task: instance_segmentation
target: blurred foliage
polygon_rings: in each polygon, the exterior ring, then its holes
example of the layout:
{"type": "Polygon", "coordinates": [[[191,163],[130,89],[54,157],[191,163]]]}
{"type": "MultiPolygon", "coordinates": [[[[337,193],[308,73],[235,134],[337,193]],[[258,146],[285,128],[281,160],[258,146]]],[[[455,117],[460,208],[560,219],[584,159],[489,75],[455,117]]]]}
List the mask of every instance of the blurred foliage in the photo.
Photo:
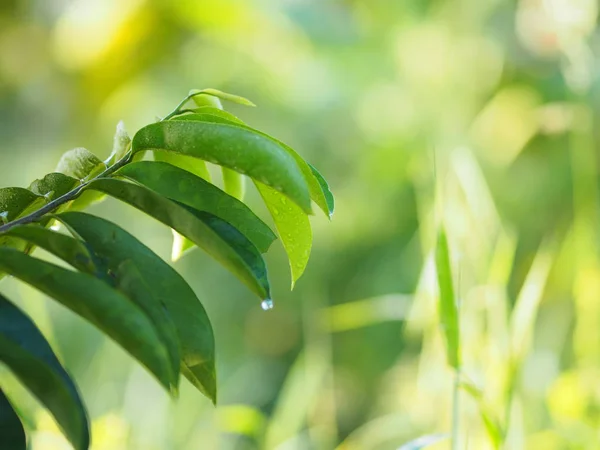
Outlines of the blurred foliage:
{"type": "MultiPolygon", "coordinates": [[[[204,448],[393,449],[420,435],[450,431],[452,375],[446,363],[436,309],[437,291],[433,253],[438,223],[446,223],[459,300],[463,372],[482,395],[460,397],[462,448],[493,448],[480,414],[481,406],[501,423],[510,449],[586,449],[600,447],[600,281],[597,148],[600,98],[598,6],[595,0],[69,0],[3,0],[0,4],[0,164],[1,186],[21,185],[48,172],[63,151],[80,145],[107,157],[115,125],[122,119],[132,132],[165,110],[191,86],[213,87],[251,97],[259,109],[230,108],[244,120],[294,146],[327,177],[338,201],[333,223],[316,218],[313,260],[291,294],[283,248],[273,249],[268,256],[277,307],[265,314],[251,299],[252,294],[197,250],[174,265],[195,288],[215,326],[222,403],[215,409],[186,383],[178,403],[172,403],[145,371],[95,329],[32,290],[9,280],[1,286],[31,314],[78,382],[94,423],[94,449],[191,449],[204,448]]],[[[68,449],[52,422],[6,372],[1,373],[9,395],[22,401],[26,426],[35,430],[34,450],[68,449]]],[[[171,232],[142,216],[109,200],[95,209],[137,234],[167,260],[171,232]]],[[[448,440],[430,448],[447,448],[448,440]]]]}

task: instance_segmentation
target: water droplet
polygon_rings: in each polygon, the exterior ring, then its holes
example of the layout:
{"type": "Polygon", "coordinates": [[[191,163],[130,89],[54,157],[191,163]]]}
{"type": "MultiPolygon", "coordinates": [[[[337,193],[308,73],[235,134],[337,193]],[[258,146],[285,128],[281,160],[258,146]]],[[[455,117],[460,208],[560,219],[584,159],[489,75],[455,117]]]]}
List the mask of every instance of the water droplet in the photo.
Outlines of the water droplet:
{"type": "Polygon", "coordinates": [[[273,309],[274,305],[274,303],[272,299],[264,299],[261,304],[261,308],[266,311],[273,309]]]}

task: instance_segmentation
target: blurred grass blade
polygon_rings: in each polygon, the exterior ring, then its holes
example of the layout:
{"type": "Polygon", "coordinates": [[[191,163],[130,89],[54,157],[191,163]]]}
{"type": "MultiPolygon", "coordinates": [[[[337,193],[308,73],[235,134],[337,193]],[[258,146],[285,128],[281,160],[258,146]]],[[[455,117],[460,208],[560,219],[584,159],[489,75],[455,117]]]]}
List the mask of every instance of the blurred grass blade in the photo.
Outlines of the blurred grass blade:
{"type": "Polygon", "coordinates": [[[0,248],[0,269],[29,284],[46,294],[89,321],[113,339],[153,373],[160,383],[169,390],[176,381],[170,367],[170,359],[166,348],[153,324],[143,311],[130,300],[104,282],[88,274],[75,272],[35,258],[9,248],[0,248]]]}
{"type": "Polygon", "coordinates": [[[312,232],[310,222],[308,217],[299,207],[277,191],[259,182],[254,182],[257,188],[272,216],[280,238],[288,256],[291,272],[291,287],[293,288],[295,283],[303,273],[309,260],[312,243],[312,232]]]}
{"type": "Polygon", "coordinates": [[[454,291],[450,261],[448,244],[445,230],[441,228],[438,235],[436,251],[436,267],[439,290],[439,311],[441,324],[446,340],[446,349],[448,364],[458,370],[460,366],[459,331],[458,314],[454,291]]]}
{"type": "Polygon", "coordinates": [[[242,105],[255,107],[255,104],[249,100],[243,97],[223,92],[216,89],[209,88],[207,89],[199,90],[195,89],[190,91],[190,95],[200,95],[204,94],[213,96],[223,100],[225,100],[242,105]]]}
{"type": "Polygon", "coordinates": [[[131,205],[146,213],[175,230],[192,241],[220,262],[242,281],[261,298],[265,299],[270,297],[270,291],[265,264],[258,250],[244,235],[231,225],[215,216],[198,210],[178,202],[170,200],[143,186],[115,179],[104,178],[93,181],[87,188],[100,191],[131,205]]]}
{"type": "Polygon", "coordinates": [[[418,450],[423,449],[429,446],[437,443],[448,438],[448,434],[433,434],[431,435],[424,436],[416,439],[401,446],[398,450],[418,450]]]}
{"type": "Polygon", "coordinates": [[[0,448],[4,449],[19,450],[27,450],[26,437],[24,429],[20,419],[16,412],[1,388],[0,389],[0,448]]]}
{"type": "Polygon", "coordinates": [[[100,257],[104,258],[109,268],[116,268],[125,263],[132,265],[144,274],[143,280],[156,301],[165,306],[169,317],[175,325],[181,349],[181,371],[190,381],[195,386],[215,403],[216,397],[215,352],[212,326],[202,305],[190,287],[178,273],[141,242],[120,227],[102,218],[79,212],[69,212],[59,215],[59,219],[80,236],[100,257]]]}
{"type": "Polygon", "coordinates": [[[162,121],[149,125],[138,131],[133,140],[133,152],[148,150],[164,150],[196,157],[234,170],[269,185],[285,195],[295,202],[307,213],[311,213],[310,197],[307,184],[296,162],[280,144],[248,129],[236,125],[188,120],[162,121]]]}
{"type": "Polygon", "coordinates": [[[207,212],[224,220],[236,228],[250,240],[262,253],[266,252],[276,237],[269,227],[261,220],[242,202],[225,193],[214,185],[183,170],[165,163],[143,161],[127,165],[117,172],[118,175],[137,182],[166,197],[185,204],[197,210],[207,212]]]}
{"type": "MultiPolygon", "coordinates": [[[[87,414],[75,385],[58,360],[48,343],[31,320],[6,298],[0,295],[0,359],[15,375],[28,390],[48,409],[67,438],[76,450],[87,450],[90,440],[87,414]]],[[[7,436],[3,431],[0,435],[0,444],[7,436]]],[[[0,416],[5,416],[6,412],[0,406],[0,416]]],[[[17,437],[17,430],[5,430],[14,433],[17,437]]],[[[13,449],[18,447],[4,446],[2,448],[13,449]]],[[[21,254],[25,258],[31,258],[21,254]]]]}
{"type": "Polygon", "coordinates": [[[466,379],[462,375],[460,382],[460,387],[472,397],[477,404],[481,418],[489,438],[494,448],[494,449],[502,449],[504,432],[500,423],[486,404],[484,400],[482,391],[470,381],[466,379]]]}

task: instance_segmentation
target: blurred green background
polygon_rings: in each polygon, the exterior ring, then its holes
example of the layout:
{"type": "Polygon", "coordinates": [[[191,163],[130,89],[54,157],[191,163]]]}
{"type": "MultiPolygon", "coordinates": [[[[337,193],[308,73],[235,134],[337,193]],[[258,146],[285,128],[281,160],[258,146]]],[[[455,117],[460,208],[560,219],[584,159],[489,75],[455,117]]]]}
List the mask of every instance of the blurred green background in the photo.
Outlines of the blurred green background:
{"type": "MultiPolygon", "coordinates": [[[[314,216],[315,242],[308,270],[292,293],[284,250],[276,244],[267,256],[276,307],[264,313],[252,293],[198,249],[174,264],[196,291],[213,322],[217,341],[219,405],[216,409],[184,380],[178,402],[172,401],[144,369],[90,325],[23,284],[5,279],[1,289],[32,315],[81,388],[93,422],[93,450],[234,449],[393,449],[422,434],[449,432],[453,375],[446,365],[436,306],[438,296],[432,254],[438,224],[447,224],[460,300],[464,373],[482,392],[460,395],[461,448],[493,449],[482,416],[497,422],[506,430],[506,449],[600,449],[600,261],[597,142],[600,101],[598,3],[594,0],[4,0],[0,1],[0,186],[23,186],[53,170],[62,152],[82,145],[103,158],[108,156],[116,123],[123,119],[130,133],[170,111],[189,89],[211,87],[248,97],[260,107],[224,106],[250,124],[292,145],[327,177],[338,202],[332,223],[321,215],[314,216]]],[[[69,449],[50,418],[5,370],[0,374],[11,398],[20,400],[35,450],[69,449]]],[[[156,222],[110,199],[91,209],[130,230],[168,260],[172,233],[156,222]]],[[[255,192],[249,192],[250,206],[266,217],[255,192]]],[[[430,448],[450,448],[447,440],[430,448]]]]}

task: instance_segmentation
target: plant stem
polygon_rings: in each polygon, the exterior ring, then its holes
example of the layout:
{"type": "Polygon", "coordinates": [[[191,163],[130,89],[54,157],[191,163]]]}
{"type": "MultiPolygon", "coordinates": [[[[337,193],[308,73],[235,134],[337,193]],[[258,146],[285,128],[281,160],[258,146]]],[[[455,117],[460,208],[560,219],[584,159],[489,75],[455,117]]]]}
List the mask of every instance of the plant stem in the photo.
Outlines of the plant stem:
{"type": "Polygon", "coordinates": [[[62,205],[77,198],[84,189],[93,181],[99,178],[109,176],[131,161],[132,153],[130,152],[120,160],[93,179],[86,181],[67,193],[51,201],[41,208],[24,217],[19,218],[0,226],[0,233],[6,232],[15,226],[31,223],[36,221],[45,215],[53,211],[62,205]]]}

